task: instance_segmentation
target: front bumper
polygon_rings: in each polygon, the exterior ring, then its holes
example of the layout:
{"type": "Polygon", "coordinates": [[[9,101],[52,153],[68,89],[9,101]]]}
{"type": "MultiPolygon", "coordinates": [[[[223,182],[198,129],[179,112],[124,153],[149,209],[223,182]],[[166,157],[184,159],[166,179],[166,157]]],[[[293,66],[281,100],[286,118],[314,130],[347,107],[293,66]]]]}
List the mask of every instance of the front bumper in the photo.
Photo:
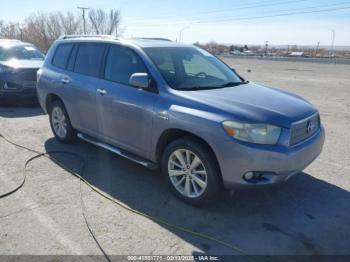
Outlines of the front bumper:
{"type": "Polygon", "coordinates": [[[274,184],[286,181],[291,177],[299,173],[303,170],[315,160],[321,152],[325,141],[325,131],[322,125],[320,130],[308,139],[294,146],[276,145],[272,146],[266,145],[256,145],[237,142],[232,139],[221,144],[217,152],[216,152],[222,175],[225,188],[231,189],[234,188],[258,186],[274,184]],[[243,177],[248,172],[261,172],[269,175],[260,181],[251,182],[246,181],[243,177]]]}
{"type": "Polygon", "coordinates": [[[18,79],[14,79],[0,78],[0,100],[1,104],[25,103],[37,103],[36,81],[26,81],[18,79]]]}

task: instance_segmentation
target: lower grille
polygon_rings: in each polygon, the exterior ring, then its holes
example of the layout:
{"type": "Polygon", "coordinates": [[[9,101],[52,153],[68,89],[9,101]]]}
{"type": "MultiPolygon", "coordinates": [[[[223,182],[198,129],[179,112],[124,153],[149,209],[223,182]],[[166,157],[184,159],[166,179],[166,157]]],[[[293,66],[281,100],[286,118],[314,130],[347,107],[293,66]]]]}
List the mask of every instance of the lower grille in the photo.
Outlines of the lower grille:
{"type": "Polygon", "coordinates": [[[2,87],[6,90],[7,89],[11,90],[15,90],[23,88],[22,87],[22,86],[16,83],[10,82],[5,82],[4,86],[2,87]]]}
{"type": "Polygon", "coordinates": [[[319,114],[318,113],[310,117],[292,124],[291,133],[290,145],[295,145],[303,141],[312,136],[317,132],[319,131],[321,125],[320,120],[319,114]]]}

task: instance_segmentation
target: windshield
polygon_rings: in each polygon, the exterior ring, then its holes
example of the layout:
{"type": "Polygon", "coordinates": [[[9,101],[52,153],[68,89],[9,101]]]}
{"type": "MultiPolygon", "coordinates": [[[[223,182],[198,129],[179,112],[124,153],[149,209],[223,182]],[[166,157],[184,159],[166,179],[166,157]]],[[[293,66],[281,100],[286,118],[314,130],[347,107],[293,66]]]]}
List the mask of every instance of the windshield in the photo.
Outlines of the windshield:
{"type": "Polygon", "coordinates": [[[197,47],[158,47],[154,48],[144,48],[144,50],[154,63],[166,81],[172,88],[180,90],[195,90],[221,88],[238,85],[244,83],[235,73],[222,62],[214,56],[207,52],[197,47]]]}
{"type": "Polygon", "coordinates": [[[5,61],[13,59],[24,60],[44,60],[45,57],[43,53],[42,53],[32,45],[22,45],[20,46],[10,46],[8,47],[0,46],[0,61],[5,61]]]}

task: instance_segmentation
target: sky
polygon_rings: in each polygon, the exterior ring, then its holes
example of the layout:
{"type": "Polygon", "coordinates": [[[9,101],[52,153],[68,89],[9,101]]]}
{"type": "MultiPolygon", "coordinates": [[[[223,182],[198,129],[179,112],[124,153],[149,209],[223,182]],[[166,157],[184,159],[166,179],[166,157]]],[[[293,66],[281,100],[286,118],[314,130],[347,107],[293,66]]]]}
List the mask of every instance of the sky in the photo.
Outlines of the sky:
{"type": "Polygon", "coordinates": [[[319,40],[321,45],[328,46],[332,44],[332,30],[335,30],[335,45],[342,46],[350,46],[350,0],[258,0],[150,0],[58,0],[54,1],[42,0],[0,0],[0,20],[9,21],[20,21],[31,14],[39,12],[69,11],[78,13],[77,5],[91,8],[112,9],[120,9],[122,14],[123,37],[162,37],[176,40],[180,38],[180,33],[183,42],[187,43],[215,41],[219,43],[232,44],[264,45],[266,40],[272,45],[316,45],[319,40]],[[326,12],[314,12],[324,10],[326,12]],[[307,13],[311,11],[315,13],[307,13]]]}

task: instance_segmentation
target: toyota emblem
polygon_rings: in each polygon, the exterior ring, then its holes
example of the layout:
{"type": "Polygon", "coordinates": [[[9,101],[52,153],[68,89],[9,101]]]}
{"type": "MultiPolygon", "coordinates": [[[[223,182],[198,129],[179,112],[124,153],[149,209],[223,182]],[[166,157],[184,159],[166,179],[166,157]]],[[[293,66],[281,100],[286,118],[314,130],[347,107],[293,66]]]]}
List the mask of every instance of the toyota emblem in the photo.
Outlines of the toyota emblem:
{"type": "Polygon", "coordinates": [[[309,121],[307,127],[307,133],[309,134],[313,131],[315,126],[314,127],[314,123],[311,121],[309,121]]]}

